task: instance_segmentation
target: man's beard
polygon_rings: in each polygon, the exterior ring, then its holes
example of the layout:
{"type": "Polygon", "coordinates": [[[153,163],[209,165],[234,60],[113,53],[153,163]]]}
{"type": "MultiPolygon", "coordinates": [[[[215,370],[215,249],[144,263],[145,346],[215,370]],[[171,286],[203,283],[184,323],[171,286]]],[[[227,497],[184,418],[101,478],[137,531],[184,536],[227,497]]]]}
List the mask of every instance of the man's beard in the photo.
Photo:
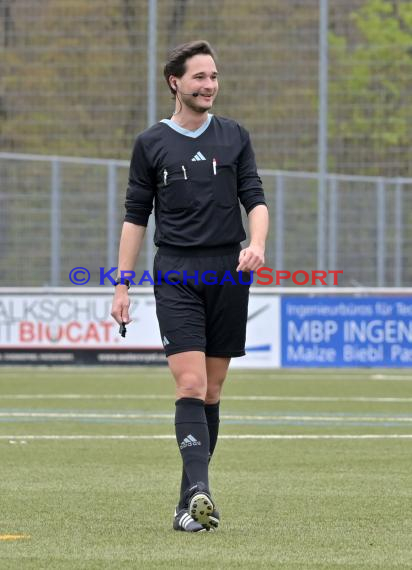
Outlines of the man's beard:
{"type": "MultiPolygon", "coordinates": [[[[210,110],[212,105],[208,106],[203,106],[197,103],[195,98],[192,96],[188,96],[183,98],[183,101],[187,107],[191,109],[193,111],[200,114],[204,113],[210,110]]],[[[211,103],[213,103],[213,100],[211,100],[211,103]]]]}

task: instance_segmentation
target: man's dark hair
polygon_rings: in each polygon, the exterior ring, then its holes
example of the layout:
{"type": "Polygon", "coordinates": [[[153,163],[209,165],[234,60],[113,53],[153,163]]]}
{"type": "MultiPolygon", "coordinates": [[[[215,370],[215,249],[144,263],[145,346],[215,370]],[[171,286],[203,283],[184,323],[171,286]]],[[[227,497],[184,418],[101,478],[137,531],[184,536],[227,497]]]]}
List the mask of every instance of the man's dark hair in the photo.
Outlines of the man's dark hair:
{"type": "Polygon", "coordinates": [[[176,91],[170,86],[169,79],[171,75],[181,78],[186,70],[186,60],[196,55],[201,54],[210,55],[216,62],[216,55],[210,44],[204,40],[198,40],[179,45],[169,52],[168,58],[164,68],[164,76],[169,88],[173,95],[176,95],[176,91]]]}

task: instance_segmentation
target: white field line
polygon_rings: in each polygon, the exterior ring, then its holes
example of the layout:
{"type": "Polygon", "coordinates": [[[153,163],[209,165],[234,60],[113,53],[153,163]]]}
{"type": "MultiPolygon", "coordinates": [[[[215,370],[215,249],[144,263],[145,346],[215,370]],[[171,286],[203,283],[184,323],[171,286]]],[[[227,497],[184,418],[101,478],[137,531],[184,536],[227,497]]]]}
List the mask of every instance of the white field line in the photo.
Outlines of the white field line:
{"type": "MultiPolygon", "coordinates": [[[[248,396],[223,396],[224,401],[264,401],[319,402],[344,402],[385,403],[405,403],[412,402],[412,397],[344,397],[288,396],[268,396],[250,395],[248,396]]],[[[174,395],[160,394],[101,394],[97,395],[89,394],[7,394],[5,395],[0,395],[0,404],[2,399],[13,400],[46,400],[50,399],[54,400],[157,400],[157,399],[174,401],[174,395]]]]}
{"type": "MultiPolygon", "coordinates": [[[[286,369],[275,371],[271,369],[237,369],[231,368],[228,378],[235,377],[242,379],[259,376],[259,380],[323,380],[352,380],[356,379],[365,380],[412,380],[409,370],[405,370],[405,374],[371,374],[369,370],[355,369],[347,369],[347,371],[332,369],[302,370],[286,369]]],[[[30,376],[56,375],[56,372],[73,376],[86,375],[92,377],[119,377],[119,368],[110,369],[90,366],[84,367],[62,366],[37,366],[30,369],[30,376]]],[[[155,367],[126,367],[121,369],[123,376],[143,377],[162,377],[167,376],[172,378],[167,366],[155,367]]],[[[2,366],[2,371],[9,376],[22,376],[22,368],[27,371],[27,365],[21,368],[14,366],[2,366]]]]}
{"type": "MultiPolygon", "coordinates": [[[[319,415],[256,415],[235,414],[231,415],[220,415],[222,420],[253,421],[257,422],[274,421],[336,422],[344,423],[361,422],[371,422],[384,423],[388,422],[407,423],[412,423],[412,416],[408,416],[394,417],[381,415],[377,416],[370,415],[366,416],[335,416],[331,415],[327,416],[319,415]]],[[[78,412],[35,412],[27,411],[13,412],[0,412],[0,418],[20,418],[57,419],[100,419],[104,420],[111,419],[142,419],[146,420],[155,419],[165,419],[172,420],[175,414],[163,413],[124,413],[78,412]]]]}
{"type": "MultiPolygon", "coordinates": [[[[304,378],[328,380],[330,377],[350,380],[354,377],[365,379],[407,379],[412,381],[411,371],[406,368],[391,369],[377,368],[376,374],[366,368],[330,368],[309,369],[301,368],[278,369],[268,368],[256,368],[252,369],[244,368],[229,368],[229,376],[249,377],[258,374],[264,378],[277,379],[300,379],[304,378]]],[[[93,376],[118,377],[120,368],[111,366],[89,365],[85,366],[59,365],[55,366],[45,365],[38,365],[30,368],[30,376],[48,374],[55,377],[56,371],[76,376],[83,374],[93,376]]],[[[165,365],[153,366],[126,366],[120,370],[126,375],[141,376],[159,376],[170,375],[166,362],[165,365]]],[[[27,371],[28,366],[5,365],[0,368],[8,375],[15,375],[21,377],[22,371],[27,371]]]]}
{"type": "Polygon", "coordinates": [[[412,376],[402,375],[391,375],[379,374],[375,374],[370,377],[371,380],[386,381],[412,381],[412,376]]]}
{"type": "MultiPolygon", "coordinates": [[[[273,376],[286,376],[284,375],[327,377],[335,373],[341,376],[351,377],[353,375],[370,376],[373,371],[369,368],[320,368],[316,369],[304,368],[286,368],[284,369],[267,367],[269,368],[230,368],[229,373],[243,376],[252,374],[256,372],[273,376]]],[[[60,364],[55,366],[51,365],[36,365],[31,367],[30,374],[42,374],[45,372],[54,376],[56,371],[71,374],[75,373],[96,375],[115,376],[119,374],[119,368],[115,366],[90,365],[78,366],[60,364]]],[[[166,361],[165,364],[145,366],[146,365],[137,365],[124,366],[121,370],[128,374],[133,375],[141,373],[152,375],[170,373],[166,361]]],[[[27,366],[9,365],[2,365],[1,369],[8,373],[21,375],[23,370],[27,370],[27,366]]],[[[386,373],[387,369],[381,367],[375,369],[377,373],[386,373]]],[[[389,371],[404,372],[403,368],[394,368],[389,371]]]]}
{"type": "MultiPolygon", "coordinates": [[[[412,440],[412,434],[362,434],[364,435],[346,434],[310,435],[302,434],[244,434],[240,435],[223,435],[219,436],[219,441],[222,440],[376,440],[403,439],[412,440]]],[[[6,440],[11,443],[19,441],[25,442],[39,440],[74,441],[97,440],[110,441],[123,440],[127,441],[150,440],[175,440],[175,435],[89,435],[83,434],[81,435],[0,435],[0,440],[6,440]]]]}

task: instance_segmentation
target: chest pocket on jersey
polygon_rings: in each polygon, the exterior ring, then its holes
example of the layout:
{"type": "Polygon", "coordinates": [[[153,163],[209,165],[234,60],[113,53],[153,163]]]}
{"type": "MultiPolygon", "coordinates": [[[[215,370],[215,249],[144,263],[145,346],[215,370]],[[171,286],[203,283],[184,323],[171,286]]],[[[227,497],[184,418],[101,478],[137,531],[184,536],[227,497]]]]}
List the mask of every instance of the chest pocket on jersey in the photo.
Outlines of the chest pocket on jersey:
{"type": "Polygon", "coordinates": [[[216,203],[222,206],[232,206],[238,203],[237,192],[237,176],[236,165],[232,163],[219,162],[219,158],[215,158],[215,163],[212,163],[212,187],[214,199],[216,203]]]}
{"type": "Polygon", "coordinates": [[[164,169],[159,173],[158,186],[158,193],[159,201],[163,209],[170,211],[184,210],[189,208],[192,202],[191,187],[187,165],[180,163],[176,163],[164,169]]]}

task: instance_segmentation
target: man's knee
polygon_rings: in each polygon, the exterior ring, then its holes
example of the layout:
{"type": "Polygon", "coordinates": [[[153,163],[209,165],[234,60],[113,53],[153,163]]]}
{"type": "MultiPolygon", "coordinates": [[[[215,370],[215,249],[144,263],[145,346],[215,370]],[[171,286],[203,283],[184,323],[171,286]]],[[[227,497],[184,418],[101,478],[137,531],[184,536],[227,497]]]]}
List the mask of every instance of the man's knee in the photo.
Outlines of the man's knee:
{"type": "Polygon", "coordinates": [[[218,377],[220,378],[208,379],[206,395],[206,403],[210,404],[211,403],[215,403],[219,401],[225,377],[218,377]]]}
{"type": "Polygon", "coordinates": [[[205,399],[206,395],[206,379],[200,374],[195,373],[191,372],[181,373],[177,379],[176,377],[177,394],[179,398],[188,397],[192,398],[205,399]]]}

